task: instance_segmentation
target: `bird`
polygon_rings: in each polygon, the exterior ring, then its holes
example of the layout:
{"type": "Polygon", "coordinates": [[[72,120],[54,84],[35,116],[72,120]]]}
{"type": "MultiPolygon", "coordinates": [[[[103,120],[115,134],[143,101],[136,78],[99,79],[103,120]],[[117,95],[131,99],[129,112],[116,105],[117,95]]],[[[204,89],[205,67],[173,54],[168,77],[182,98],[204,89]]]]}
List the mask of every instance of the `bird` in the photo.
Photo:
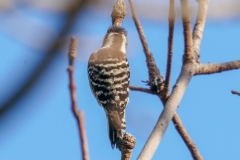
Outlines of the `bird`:
{"type": "Polygon", "coordinates": [[[126,56],[126,51],[128,43],[127,40],[127,31],[123,27],[112,25],[108,29],[103,41],[101,48],[90,55],[88,63],[88,77],[91,90],[97,101],[100,106],[102,106],[106,114],[108,125],[108,134],[112,149],[117,148],[117,143],[123,136],[126,130],[125,109],[129,101],[129,93],[130,73],[130,69],[128,60],[126,56]]]}

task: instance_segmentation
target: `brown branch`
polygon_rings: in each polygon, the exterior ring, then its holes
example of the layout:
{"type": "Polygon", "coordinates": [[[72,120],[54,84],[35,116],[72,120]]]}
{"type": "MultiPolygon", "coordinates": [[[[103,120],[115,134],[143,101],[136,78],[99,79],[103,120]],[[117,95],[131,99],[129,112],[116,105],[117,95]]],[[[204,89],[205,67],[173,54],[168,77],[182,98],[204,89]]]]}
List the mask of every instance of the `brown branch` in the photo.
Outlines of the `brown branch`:
{"type": "Polygon", "coordinates": [[[225,71],[231,70],[238,69],[240,68],[240,60],[235,60],[237,61],[226,62],[226,63],[210,64],[211,63],[205,64],[201,64],[196,67],[196,71],[195,75],[210,74],[219,73],[225,71]]]}
{"type": "Polygon", "coordinates": [[[169,27],[168,44],[168,51],[167,62],[167,66],[165,80],[165,96],[166,98],[169,91],[170,78],[171,72],[172,59],[173,49],[173,41],[174,29],[175,13],[175,2],[174,0],[170,0],[169,15],[169,27]]]}
{"type": "Polygon", "coordinates": [[[149,78],[149,82],[148,80],[147,83],[153,91],[157,92],[158,93],[162,90],[164,85],[163,81],[163,77],[160,74],[160,72],[157,66],[156,65],[154,58],[149,48],[141,25],[135,13],[135,10],[133,4],[131,0],[129,0],[129,2],[131,10],[132,17],[138,32],[143,49],[145,54],[148,71],[149,78]]]}
{"type": "MultiPolygon", "coordinates": [[[[196,146],[187,132],[180,118],[177,113],[175,113],[172,119],[172,121],[177,131],[184,142],[189,150],[192,156],[195,160],[201,160],[202,158],[199,151],[198,150],[196,146]]],[[[144,88],[133,86],[129,86],[130,90],[134,91],[138,91],[155,95],[155,94],[152,90],[144,88]]],[[[165,104],[167,100],[167,98],[163,98],[162,96],[158,95],[159,99],[161,100],[163,104],[165,104]]]]}
{"type": "MultiPolygon", "coordinates": [[[[184,31],[184,35],[185,49],[183,59],[183,66],[179,77],[173,89],[172,93],[167,100],[164,109],[159,118],[152,132],[140,154],[138,158],[140,160],[151,159],[165,132],[167,127],[168,127],[170,121],[173,117],[183,95],[193,75],[194,71],[195,71],[193,65],[194,67],[192,48],[192,42],[191,25],[189,11],[189,5],[187,0],[181,0],[182,14],[183,25],[184,31]]],[[[195,157],[195,155],[198,150],[193,150],[198,148],[192,143],[190,149],[192,149],[191,153],[192,153],[193,157],[197,158],[202,159],[201,155],[198,153],[199,157],[195,157]]],[[[161,99],[162,99],[161,95],[159,95],[161,99]]]]}
{"type": "MultiPolygon", "coordinates": [[[[177,131],[182,139],[186,145],[191,154],[194,159],[195,160],[201,160],[203,159],[195,144],[194,143],[191,138],[184,126],[180,118],[176,112],[175,111],[174,117],[173,115],[172,121],[177,131]]],[[[166,102],[168,97],[164,99],[160,96],[158,96],[164,105],[165,105],[166,102]]]]}
{"type": "Polygon", "coordinates": [[[192,36],[190,14],[190,9],[188,0],[181,0],[182,19],[184,32],[184,50],[183,61],[184,65],[186,63],[192,62],[193,58],[192,45],[192,36]]]}
{"type": "Polygon", "coordinates": [[[231,90],[232,94],[236,94],[236,95],[240,96],[240,92],[239,92],[232,90],[232,92],[231,90]]]}
{"type": "Polygon", "coordinates": [[[202,156],[201,155],[196,146],[188,134],[182,123],[180,118],[176,112],[173,117],[172,121],[176,129],[180,135],[187,146],[187,147],[189,150],[194,160],[203,160],[202,156]]]}
{"type": "MultiPolygon", "coordinates": [[[[169,31],[168,48],[168,52],[167,67],[165,85],[165,93],[161,94],[159,94],[159,97],[164,104],[165,104],[166,101],[168,96],[170,77],[171,67],[172,57],[173,37],[174,23],[175,17],[174,0],[170,0],[169,23],[169,31]]],[[[177,113],[175,113],[172,120],[176,128],[176,129],[185,143],[191,153],[193,157],[198,157],[199,160],[201,156],[195,145],[188,134],[181,121],[177,113]]],[[[134,21],[140,37],[145,53],[146,59],[149,55],[153,56],[152,55],[148,48],[141,26],[135,14],[135,13],[131,0],[129,0],[133,18],[134,21]]],[[[143,92],[151,94],[157,93],[153,91],[148,89],[138,87],[130,86],[131,90],[143,92]]],[[[150,77],[152,76],[149,76],[149,80],[151,81],[150,77]]],[[[147,63],[148,61],[149,60],[147,58],[147,63]]],[[[154,60],[153,63],[155,64],[154,60]]],[[[149,64],[148,67],[149,68],[149,64]]]]}
{"type": "Polygon", "coordinates": [[[68,58],[69,56],[69,65],[68,70],[70,83],[69,86],[71,98],[72,110],[75,117],[77,121],[79,130],[80,140],[81,147],[82,153],[82,159],[85,160],[89,160],[88,149],[87,145],[87,141],[86,132],[84,124],[84,113],[80,110],[78,110],[77,103],[77,98],[74,81],[74,66],[73,68],[74,62],[75,57],[76,59],[76,54],[77,40],[73,37],[72,36],[70,44],[68,58]]]}
{"type": "Polygon", "coordinates": [[[133,91],[138,91],[151,94],[155,95],[156,93],[151,90],[152,89],[143,88],[135,86],[129,86],[129,89],[133,91]]]}
{"type": "MultiPolygon", "coordinates": [[[[138,155],[138,160],[142,160],[151,159],[155,152],[168,126],[174,115],[179,104],[192,77],[192,74],[188,74],[192,72],[194,68],[185,66],[183,66],[180,74],[171,94],[167,100],[164,108],[152,132],[144,146],[139,156],[138,155]]],[[[190,63],[189,63],[189,65],[194,65],[190,63]]]]}
{"type": "Polygon", "coordinates": [[[125,133],[122,139],[120,139],[117,146],[118,146],[118,148],[121,152],[121,160],[130,160],[132,153],[133,148],[135,147],[136,142],[136,138],[130,134],[129,133],[125,133]]]}
{"type": "Polygon", "coordinates": [[[198,10],[197,19],[194,27],[193,36],[193,48],[194,60],[199,63],[199,55],[200,46],[204,30],[204,29],[206,18],[208,7],[208,0],[197,0],[198,2],[198,10]]]}

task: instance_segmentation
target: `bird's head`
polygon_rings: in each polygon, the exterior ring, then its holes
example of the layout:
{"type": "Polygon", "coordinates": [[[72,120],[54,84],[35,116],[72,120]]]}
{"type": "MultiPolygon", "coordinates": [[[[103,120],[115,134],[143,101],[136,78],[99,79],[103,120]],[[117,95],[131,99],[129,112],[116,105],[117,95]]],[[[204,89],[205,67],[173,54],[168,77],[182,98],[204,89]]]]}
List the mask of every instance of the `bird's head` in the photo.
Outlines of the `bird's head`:
{"type": "Polygon", "coordinates": [[[118,48],[123,52],[125,53],[126,52],[127,44],[127,40],[126,35],[127,37],[127,31],[123,28],[118,26],[112,25],[114,26],[110,26],[107,31],[106,35],[105,35],[102,47],[113,47],[118,48]]]}

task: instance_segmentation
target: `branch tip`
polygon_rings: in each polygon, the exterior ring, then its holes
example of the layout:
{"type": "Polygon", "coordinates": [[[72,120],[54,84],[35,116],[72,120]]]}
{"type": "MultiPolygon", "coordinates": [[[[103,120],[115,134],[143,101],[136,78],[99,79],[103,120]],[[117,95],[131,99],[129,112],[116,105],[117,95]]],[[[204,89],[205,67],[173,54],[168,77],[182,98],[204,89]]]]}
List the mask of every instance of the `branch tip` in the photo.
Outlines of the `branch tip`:
{"type": "Polygon", "coordinates": [[[69,59],[69,65],[73,65],[74,60],[77,56],[77,52],[76,49],[77,51],[77,46],[78,42],[76,38],[75,37],[71,37],[70,42],[68,55],[69,59]]]}
{"type": "Polygon", "coordinates": [[[84,123],[84,115],[82,111],[78,109],[77,104],[77,99],[76,88],[74,82],[74,71],[73,67],[74,59],[76,58],[76,54],[77,42],[76,38],[72,37],[70,41],[68,57],[69,59],[69,65],[68,69],[69,77],[69,86],[71,101],[71,108],[74,115],[77,121],[78,125],[80,140],[81,147],[82,157],[83,160],[89,160],[88,149],[87,142],[86,131],[84,123]]]}
{"type": "Polygon", "coordinates": [[[126,6],[124,2],[124,0],[117,0],[116,4],[113,6],[112,15],[111,13],[112,20],[112,24],[116,25],[117,26],[121,26],[121,24],[123,20],[127,13],[126,10],[126,6]]]}

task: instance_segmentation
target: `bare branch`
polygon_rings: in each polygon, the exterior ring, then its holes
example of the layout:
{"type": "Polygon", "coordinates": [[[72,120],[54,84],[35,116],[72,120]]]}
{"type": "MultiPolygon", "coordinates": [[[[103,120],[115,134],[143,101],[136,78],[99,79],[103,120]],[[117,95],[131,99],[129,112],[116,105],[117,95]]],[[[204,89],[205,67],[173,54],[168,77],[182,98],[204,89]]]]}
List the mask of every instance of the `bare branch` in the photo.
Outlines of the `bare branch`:
{"type": "Polygon", "coordinates": [[[180,118],[177,113],[175,113],[172,120],[176,129],[180,135],[187,146],[194,160],[203,160],[202,156],[201,155],[196,146],[188,134],[182,123],[180,118]]]}
{"type": "Polygon", "coordinates": [[[165,80],[165,96],[166,98],[169,90],[170,79],[171,71],[172,60],[173,46],[173,39],[174,29],[175,13],[175,2],[174,0],[170,0],[169,15],[169,27],[168,44],[168,49],[167,66],[165,80]]]}
{"type": "MultiPolygon", "coordinates": [[[[176,112],[173,117],[172,121],[177,131],[185,143],[189,150],[192,156],[195,160],[201,160],[202,158],[196,146],[190,137],[182,123],[180,118],[176,112]]],[[[138,91],[147,93],[155,95],[155,94],[152,90],[144,88],[132,86],[129,86],[130,90],[134,91],[138,91]]],[[[167,99],[168,98],[162,98],[160,95],[158,96],[162,103],[165,104],[167,99]]]]}
{"type": "Polygon", "coordinates": [[[113,8],[111,16],[112,18],[112,24],[113,24],[117,26],[121,26],[121,24],[123,20],[127,13],[126,10],[126,6],[123,0],[117,0],[117,1],[113,8]]]}
{"type": "MultiPolygon", "coordinates": [[[[166,100],[167,100],[169,88],[170,76],[171,69],[172,55],[173,32],[174,28],[175,13],[174,6],[174,0],[171,0],[170,2],[169,19],[169,31],[168,52],[167,69],[166,74],[165,89],[164,93],[159,93],[158,97],[159,97],[163,104],[164,103],[165,105],[166,100]]],[[[181,121],[176,112],[172,120],[176,128],[183,140],[186,144],[190,151],[193,157],[201,157],[196,147],[188,134],[181,121]]],[[[140,24],[136,17],[134,9],[132,5],[131,1],[129,1],[131,8],[134,21],[139,33],[140,38],[142,42],[144,48],[146,58],[148,58],[148,51],[150,55],[151,54],[147,47],[146,48],[144,44],[146,44],[145,38],[140,24]]],[[[144,92],[146,93],[155,94],[156,92],[144,88],[136,87],[131,86],[130,89],[136,91],[144,92]]],[[[149,80],[151,81],[150,77],[152,76],[149,76],[149,80]]]]}
{"type": "MultiPolygon", "coordinates": [[[[142,160],[147,159],[151,159],[165,132],[167,127],[168,126],[170,121],[173,117],[183,95],[190,80],[195,72],[195,70],[192,51],[192,44],[191,25],[189,11],[189,5],[187,0],[181,0],[182,12],[182,16],[184,32],[185,51],[184,53],[183,62],[184,66],[182,68],[181,73],[173,90],[165,105],[165,107],[159,118],[157,123],[154,128],[149,138],[139,156],[138,159],[142,160]]],[[[200,154],[197,155],[200,155],[200,159],[202,159],[200,154]]]]}
{"type": "MultiPolygon", "coordinates": [[[[151,159],[157,148],[169,124],[172,119],[186,89],[192,77],[192,73],[194,73],[194,67],[188,66],[188,65],[184,65],[182,69],[179,77],[173,89],[172,93],[169,97],[165,105],[165,107],[158,120],[150,136],[147,141],[138,158],[138,160],[142,160],[151,159]]],[[[194,64],[189,64],[189,65],[193,65],[194,64]]]]}
{"type": "Polygon", "coordinates": [[[129,86],[129,89],[133,91],[138,91],[147,93],[152,94],[154,94],[155,96],[156,93],[149,89],[145,88],[143,88],[135,86],[129,86]]]}
{"type": "Polygon", "coordinates": [[[123,139],[119,139],[118,145],[118,149],[121,151],[122,157],[121,155],[121,160],[130,160],[132,154],[132,150],[134,147],[136,143],[136,138],[130,134],[129,133],[125,133],[123,139]]]}
{"type": "Polygon", "coordinates": [[[136,27],[142,44],[146,59],[148,71],[149,77],[149,81],[147,81],[147,83],[153,91],[160,92],[161,88],[163,88],[163,78],[160,74],[160,72],[157,66],[156,65],[154,58],[150,50],[146,41],[142,27],[135,13],[135,11],[131,0],[129,0],[129,2],[131,10],[132,17],[134,21],[136,27]]]}
{"type": "Polygon", "coordinates": [[[80,110],[78,110],[77,103],[77,97],[75,88],[74,77],[74,70],[73,66],[75,57],[76,59],[76,54],[77,40],[73,37],[72,36],[69,48],[69,55],[68,53],[69,61],[69,65],[68,70],[70,83],[69,86],[71,98],[72,108],[71,106],[74,115],[77,121],[79,130],[80,140],[81,147],[82,153],[82,159],[85,160],[89,160],[88,149],[87,145],[87,141],[86,132],[84,124],[84,113],[80,110]]]}
{"type": "Polygon", "coordinates": [[[199,61],[199,55],[200,46],[204,30],[204,29],[206,18],[208,7],[208,0],[197,0],[198,2],[198,10],[197,19],[194,27],[193,36],[193,47],[194,59],[197,61],[199,61]]]}
{"type": "Polygon", "coordinates": [[[184,32],[184,45],[185,43],[184,52],[183,61],[184,65],[186,63],[192,62],[193,58],[192,45],[192,37],[190,14],[190,9],[188,0],[181,0],[182,19],[184,32]]]}
{"type": "Polygon", "coordinates": [[[237,61],[226,62],[226,63],[210,64],[211,63],[205,64],[201,64],[196,67],[196,74],[194,75],[210,74],[219,73],[225,71],[231,70],[238,69],[240,68],[240,60],[235,60],[237,61]]]}
{"type": "Polygon", "coordinates": [[[232,94],[236,94],[236,95],[240,96],[240,93],[236,91],[232,90],[232,92],[231,90],[232,94]]]}

